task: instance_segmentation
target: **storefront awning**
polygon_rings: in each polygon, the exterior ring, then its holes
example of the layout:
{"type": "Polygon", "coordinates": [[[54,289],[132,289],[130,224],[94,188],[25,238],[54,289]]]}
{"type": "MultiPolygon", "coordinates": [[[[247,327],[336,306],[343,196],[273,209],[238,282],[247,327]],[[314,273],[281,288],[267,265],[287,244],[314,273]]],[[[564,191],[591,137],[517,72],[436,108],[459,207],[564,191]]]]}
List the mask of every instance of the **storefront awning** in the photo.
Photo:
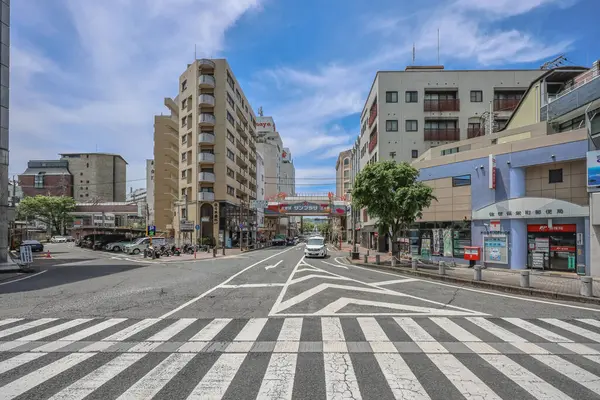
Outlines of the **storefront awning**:
{"type": "Polygon", "coordinates": [[[572,217],[589,217],[589,207],[580,205],[563,200],[546,198],[532,197],[523,197],[501,201],[487,206],[472,212],[472,220],[509,219],[553,218],[572,217]]]}

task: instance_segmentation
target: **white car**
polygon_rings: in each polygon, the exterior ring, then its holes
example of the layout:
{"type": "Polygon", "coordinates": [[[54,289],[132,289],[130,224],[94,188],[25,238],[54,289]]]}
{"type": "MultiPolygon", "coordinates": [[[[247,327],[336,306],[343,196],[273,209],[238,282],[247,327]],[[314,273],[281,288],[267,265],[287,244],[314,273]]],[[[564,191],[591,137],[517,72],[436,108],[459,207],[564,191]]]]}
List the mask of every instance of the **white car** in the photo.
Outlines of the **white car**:
{"type": "Polygon", "coordinates": [[[67,242],[67,238],[63,236],[53,236],[50,240],[51,243],[65,243],[67,242]]]}
{"type": "Polygon", "coordinates": [[[327,248],[325,244],[325,239],[321,236],[313,236],[308,238],[305,248],[304,253],[305,257],[318,257],[327,258],[327,248]]]}

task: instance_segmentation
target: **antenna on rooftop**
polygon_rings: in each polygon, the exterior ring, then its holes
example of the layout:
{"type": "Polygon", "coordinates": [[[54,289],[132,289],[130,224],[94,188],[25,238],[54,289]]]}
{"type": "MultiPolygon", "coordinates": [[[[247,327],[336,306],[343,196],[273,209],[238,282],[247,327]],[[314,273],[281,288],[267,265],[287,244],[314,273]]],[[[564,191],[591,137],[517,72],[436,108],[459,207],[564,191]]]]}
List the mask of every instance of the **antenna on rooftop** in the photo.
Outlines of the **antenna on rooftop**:
{"type": "Polygon", "coordinates": [[[261,118],[263,115],[263,109],[261,105],[258,109],[258,113],[261,118]]]}
{"type": "Polygon", "coordinates": [[[545,70],[552,69],[560,66],[567,60],[564,54],[561,54],[553,59],[546,62],[540,67],[540,69],[545,70]]]}
{"type": "Polygon", "coordinates": [[[440,65],[440,30],[438,27],[437,34],[437,65],[440,65]]]}
{"type": "Polygon", "coordinates": [[[416,50],[415,48],[415,44],[413,41],[412,56],[412,63],[414,66],[415,62],[415,54],[416,50]]]}

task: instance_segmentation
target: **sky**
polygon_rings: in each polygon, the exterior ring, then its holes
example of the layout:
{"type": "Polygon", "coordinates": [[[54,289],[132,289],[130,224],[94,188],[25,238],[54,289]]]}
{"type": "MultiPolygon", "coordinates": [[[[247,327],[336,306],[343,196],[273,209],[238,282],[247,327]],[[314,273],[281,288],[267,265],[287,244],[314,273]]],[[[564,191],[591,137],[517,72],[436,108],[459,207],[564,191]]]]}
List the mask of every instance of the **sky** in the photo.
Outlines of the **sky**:
{"type": "Polygon", "coordinates": [[[296,191],[300,193],[320,193],[334,190],[337,153],[351,147],[358,134],[360,114],[377,70],[402,70],[411,63],[413,43],[417,65],[437,64],[437,30],[440,29],[440,61],[447,69],[536,68],[557,54],[565,54],[570,64],[587,66],[600,57],[598,42],[600,27],[595,20],[600,10],[599,0],[164,0],[21,0],[11,2],[10,175],[23,173],[28,160],[56,159],[59,153],[100,151],[121,154],[129,164],[127,172],[128,187],[145,187],[145,160],[153,157],[153,116],[167,112],[162,99],[177,95],[178,78],[197,53],[198,58],[227,58],[255,112],[261,105],[266,115],[272,115],[286,147],[290,148],[296,168],[296,191]]]}

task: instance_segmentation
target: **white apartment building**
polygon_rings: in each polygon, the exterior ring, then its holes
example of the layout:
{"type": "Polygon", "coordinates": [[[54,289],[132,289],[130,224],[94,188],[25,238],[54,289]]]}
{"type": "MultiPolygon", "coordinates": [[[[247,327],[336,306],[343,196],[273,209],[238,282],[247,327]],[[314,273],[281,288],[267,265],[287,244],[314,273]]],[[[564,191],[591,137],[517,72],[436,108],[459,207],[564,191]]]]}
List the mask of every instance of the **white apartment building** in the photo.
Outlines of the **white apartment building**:
{"type": "Polygon", "coordinates": [[[293,163],[292,155],[289,148],[284,148],[281,154],[281,158],[280,175],[281,175],[280,182],[281,180],[280,186],[281,192],[285,193],[288,195],[292,196],[296,194],[295,187],[295,167],[293,163]]]}
{"type": "MultiPolygon", "coordinates": [[[[360,118],[361,131],[358,142],[359,171],[369,162],[392,160],[410,162],[431,148],[470,138],[490,134],[488,121],[493,120],[493,132],[503,128],[531,83],[543,74],[545,70],[445,70],[443,66],[409,66],[403,71],[378,71],[374,80],[360,118]]],[[[375,220],[370,220],[363,209],[357,217],[363,232],[374,230],[375,220]]],[[[444,150],[444,155],[459,151],[457,149],[444,150]]]]}
{"type": "MultiPolygon", "coordinates": [[[[264,159],[261,153],[257,151],[257,162],[256,166],[257,176],[256,178],[257,182],[257,200],[265,200],[265,168],[264,159]]],[[[257,209],[257,227],[260,229],[265,227],[264,220],[264,209],[257,209]]]]}
{"type": "Polygon", "coordinates": [[[276,129],[274,121],[272,117],[260,116],[256,117],[257,151],[262,154],[264,161],[265,191],[265,198],[270,198],[275,196],[282,192],[281,170],[282,160],[283,143],[279,134],[276,129]]]}

